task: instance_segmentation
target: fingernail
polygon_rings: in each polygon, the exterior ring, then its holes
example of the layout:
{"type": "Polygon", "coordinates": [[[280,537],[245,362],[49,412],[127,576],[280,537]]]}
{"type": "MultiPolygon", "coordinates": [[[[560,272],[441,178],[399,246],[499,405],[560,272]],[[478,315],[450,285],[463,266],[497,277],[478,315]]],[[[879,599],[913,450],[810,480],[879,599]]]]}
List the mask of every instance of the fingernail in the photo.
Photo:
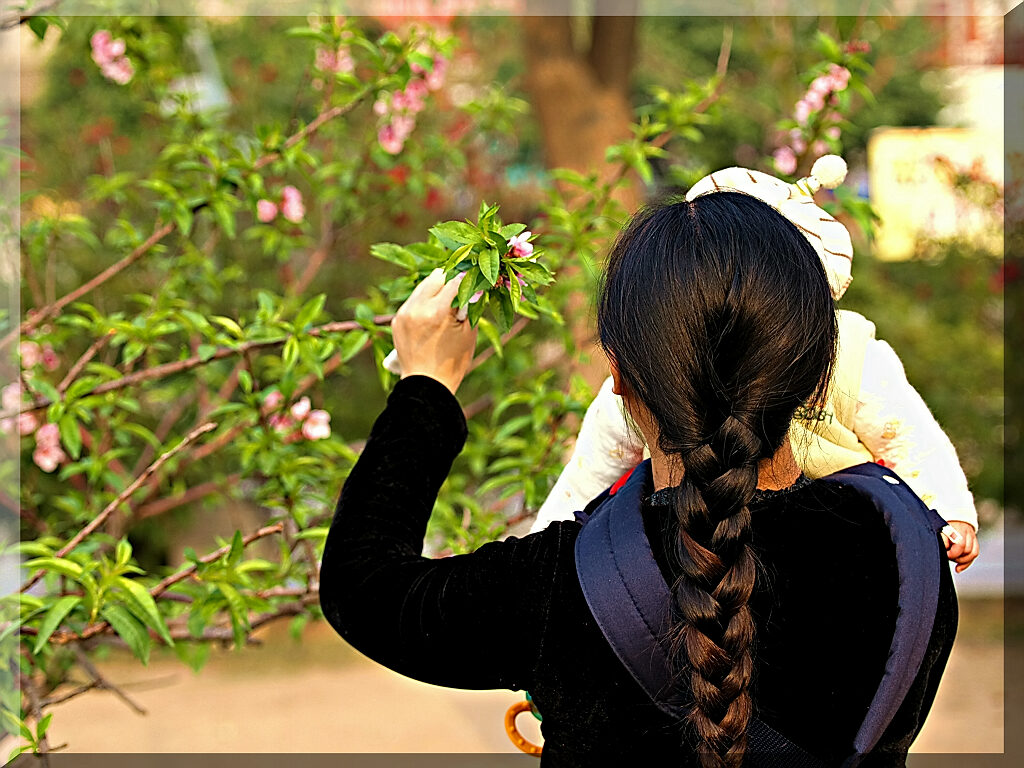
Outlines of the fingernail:
{"type": "Polygon", "coordinates": [[[461,272],[453,279],[457,285],[461,284],[461,281],[466,278],[467,272],[461,272]]]}

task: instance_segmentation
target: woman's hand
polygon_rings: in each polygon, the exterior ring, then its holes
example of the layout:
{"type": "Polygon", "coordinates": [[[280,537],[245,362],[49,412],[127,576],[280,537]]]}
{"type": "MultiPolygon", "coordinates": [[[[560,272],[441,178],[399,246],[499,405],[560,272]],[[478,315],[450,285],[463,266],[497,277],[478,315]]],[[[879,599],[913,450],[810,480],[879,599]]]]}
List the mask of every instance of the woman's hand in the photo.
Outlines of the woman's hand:
{"type": "Polygon", "coordinates": [[[410,296],[397,312],[392,322],[393,338],[402,372],[401,378],[417,374],[429,376],[442,383],[454,394],[468,370],[475,349],[476,332],[466,320],[456,320],[456,311],[451,305],[457,293],[461,275],[444,284],[444,270],[436,269],[415,288],[410,296]]]}

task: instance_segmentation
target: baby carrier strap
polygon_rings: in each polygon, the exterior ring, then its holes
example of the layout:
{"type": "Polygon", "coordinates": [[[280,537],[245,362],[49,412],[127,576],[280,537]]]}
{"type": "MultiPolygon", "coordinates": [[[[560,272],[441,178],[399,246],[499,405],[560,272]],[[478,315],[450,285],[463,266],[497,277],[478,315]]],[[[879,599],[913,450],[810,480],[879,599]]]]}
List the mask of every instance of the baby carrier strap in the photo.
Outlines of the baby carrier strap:
{"type": "MultiPolygon", "coordinates": [[[[613,493],[607,491],[579,517],[584,524],[574,545],[577,574],[588,606],[615,654],[660,710],[679,720],[687,714],[671,684],[670,656],[666,635],[671,623],[670,592],[654,558],[643,527],[642,501],[652,471],[647,460],[613,493]]],[[[854,768],[875,745],[898,710],[920,668],[933,628],[944,560],[937,534],[945,522],[919,499],[893,472],[876,464],[863,464],[832,475],[822,480],[853,487],[869,499],[883,515],[895,546],[899,578],[899,612],[884,674],[843,768],[854,768]]],[[[748,731],[748,762],[759,768],[823,768],[825,764],[758,719],[752,718],[748,731]]]]}

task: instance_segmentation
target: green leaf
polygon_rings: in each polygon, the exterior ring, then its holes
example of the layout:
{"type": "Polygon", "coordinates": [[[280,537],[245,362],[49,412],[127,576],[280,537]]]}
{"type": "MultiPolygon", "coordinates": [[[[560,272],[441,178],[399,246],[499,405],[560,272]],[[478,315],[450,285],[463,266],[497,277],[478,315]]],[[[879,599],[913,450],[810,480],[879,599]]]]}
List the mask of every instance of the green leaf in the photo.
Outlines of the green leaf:
{"type": "Polygon", "coordinates": [[[53,713],[49,713],[42,718],[37,724],[36,731],[36,736],[37,740],[42,739],[45,735],[49,727],[53,717],[53,713]]]}
{"type": "Polygon", "coordinates": [[[507,292],[501,291],[498,295],[498,307],[497,318],[499,322],[499,328],[503,334],[510,329],[515,317],[515,310],[513,306],[511,298],[507,292]]]}
{"type": "Polygon", "coordinates": [[[31,559],[24,564],[26,568],[44,568],[50,571],[54,571],[73,579],[77,580],[82,576],[83,570],[82,566],[70,560],[64,558],[48,557],[31,559]]]}
{"type": "Polygon", "coordinates": [[[115,561],[117,565],[122,566],[130,562],[132,551],[132,547],[130,543],[127,539],[122,539],[117,542],[115,549],[115,561]]]}
{"type": "Polygon", "coordinates": [[[417,265],[416,257],[407,249],[394,243],[385,242],[376,244],[371,246],[370,252],[375,258],[398,265],[407,269],[414,269],[417,265]]]}
{"type": "Polygon", "coordinates": [[[466,275],[459,286],[457,296],[457,303],[459,307],[464,307],[468,304],[474,293],[478,290],[477,283],[485,281],[479,269],[475,267],[471,267],[465,274],[466,275]]]}
{"type": "Polygon", "coordinates": [[[286,369],[290,371],[294,367],[299,355],[299,349],[298,340],[293,336],[287,339],[282,350],[282,360],[286,369]]]}
{"type": "Polygon", "coordinates": [[[500,273],[501,263],[501,259],[497,251],[487,249],[480,254],[478,264],[480,270],[491,286],[494,286],[500,273]]]}
{"type": "Polygon", "coordinates": [[[240,531],[236,530],[233,536],[231,546],[226,559],[226,564],[230,567],[236,565],[241,559],[244,549],[243,539],[240,531]]]}
{"type": "Polygon", "coordinates": [[[514,260],[510,262],[514,269],[528,282],[533,284],[546,285],[551,283],[554,278],[550,271],[543,265],[536,262],[514,260]]]}
{"type": "Polygon", "coordinates": [[[130,596],[141,610],[143,615],[139,617],[149,626],[154,629],[165,643],[170,646],[174,645],[164,620],[159,611],[153,598],[145,587],[136,581],[123,577],[118,577],[115,583],[130,596]]]}
{"type": "Polygon", "coordinates": [[[817,37],[816,41],[818,49],[822,53],[824,57],[834,62],[838,62],[842,58],[842,53],[838,42],[825,32],[819,29],[817,32],[817,37]]]}
{"type": "Polygon", "coordinates": [[[506,240],[519,234],[526,229],[526,225],[521,223],[511,223],[500,228],[500,233],[506,240]]]}
{"type": "Polygon", "coordinates": [[[234,217],[228,207],[223,201],[218,199],[211,202],[210,207],[217,222],[224,232],[228,239],[234,239],[236,235],[235,221],[234,217]]]}
{"type": "Polygon", "coordinates": [[[149,655],[152,644],[152,640],[144,626],[121,605],[112,604],[104,606],[101,610],[101,615],[111,626],[117,634],[129,647],[135,655],[144,665],[148,664],[149,655]]]}
{"type": "Polygon", "coordinates": [[[326,298],[326,294],[320,294],[314,297],[301,308],[296,317],[294,323],[297,330],[301,330],[314,321],[319,316],[323,309],[326,298]]]}
{"type": "Polygon", "coordinates": [[[238,591],[231,585],[224,583],[218,583],[217,587],[227,601],[233,630],[235,644],[238,649],[244,647],[249,629],[248,612],[244,600],[238,591]]]}
{"type": "Polygon", "coordinates": [[[77,460],[81,457],[82,440],[78,422],[76,418],[71,414],[66,414],[59,419],[58,425],[61,441],[67,449],[72,459],[77,460]]]}
{"type": "Polygon", "coordinates": [[[200,344],[197,349],[197,355],[201,361],[205,362],[211,359],[216,353],[218,348],[216,345],[208,344],[200,344]]]}
{"type": "Polygon", "coordinates": [[[297,533],[293,538],[297,540],[308,539],[325,539],[330,529],[324,525],[319,527],[309,528],[297,533]]]}
{"type": "Polygon", "coordinates": [[[27,24],[32,33],[40,40],[44,40],[49,23],[43,16],[30,16],[27,21],[27,24]]]}
{"type": "Polygon", "coordinates": [[[506,265],[506,271],[509,282],[509,293],[514,313],[518,311],[522,295],[522,287],[516,274],[511,265],[506,265]]]}
{"type": "Polygon", "coordinates": [[[149,429],[142,425],[134,422],[126,422],[118,427],[118,429],[135,435],[143,440],[154,448],[158,449],[161,447],[161,443],[153,433],[149,429]]]}
{"type": "Polygon", "coordinates": [[[217,315],[210,318],[212,321],[220,325],[227,330],[238,339],[242,339],[244,336],[244,332],[238,323],[231,318],[217,315]]]}
{"type": "Polygon", "coordinates": [[[477,323],[477,327],[484,335],[493,348],[499,358],[503,357],[503,349],[500,336],[494,324],[482,317],[477,323]]]}
{"type": "Polygon", "coordinates": [[[363,349],[370,339],[370,333],[364,330],[362,331],[352,331],[346,334],[339,350],[343,361],[346,362],[351,359],[363,349]]]}
{"type": "Polygon", "coordinates": [[[247,394],[251,394],[254,386],[252,376],[248,370],[244,369],[238,371],[238,382],[243,391],[247,394]]]}
{"type": "Polygon", "coordinates": [[[443,267],[446,273],[448,272],[458,265],[470,255],[473,247],[473,244],[465,244],[455,250],[444,264],[443,267]]]}
{"type": "Polygon", "coordinates": [[[453,249],[460,245],[480,242],[481,238],[477,229],[471,225],[461,221],[448,221],[436,225],[428,230],[433,234],[448,248],[453,249]]]}
{"type": "Polygon", "coordinates": [[[355,318],[358,323],[368,330],[373,331],[377,329],[375,321],[375,314],[369,304],[362,303],[356,306],[355,314],[355,318]]]}
{"type": "Polygon", "coordinates": [[[65,596],[56,601],[47,612],[39,628],[37,638],[32,653],[39,654],[53,633],[60,625],[64,618],[81,602],[81,598],[77,596],[65,596]]]}

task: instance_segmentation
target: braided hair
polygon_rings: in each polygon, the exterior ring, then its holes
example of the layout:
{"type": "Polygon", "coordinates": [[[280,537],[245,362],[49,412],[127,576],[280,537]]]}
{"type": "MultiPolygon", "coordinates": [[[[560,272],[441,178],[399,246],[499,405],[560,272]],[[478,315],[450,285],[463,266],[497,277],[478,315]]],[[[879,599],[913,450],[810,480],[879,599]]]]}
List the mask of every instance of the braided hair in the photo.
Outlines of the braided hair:
{"type": "Polygon", "coordinates": [[[602,346],[615,361],[627,390],[649,411],[658,429],[658,446],[668,459],[680,462],[685,474],[672,502],[679,525],[670,527],[666,551],[675,555],[679,577],[671,587],[673,621],[669,637],[676,684],[689,688],[688,739],[695,741],[702,768],[731,768],[742,764],[752,707],[750,688],[753,665],[755,628],[748,603],[754,589],[757,566],[751,547],[750,502],[757,487],[759,461],[773,457],[783,443],[796,407],[824,396],[834,358],[838,331],[827,279],[817,254],[793,224],[765,203],[736,192],[719,192],[646,210],[633,219],[612,248],[599,301],[598,324],[602,346]]]}

